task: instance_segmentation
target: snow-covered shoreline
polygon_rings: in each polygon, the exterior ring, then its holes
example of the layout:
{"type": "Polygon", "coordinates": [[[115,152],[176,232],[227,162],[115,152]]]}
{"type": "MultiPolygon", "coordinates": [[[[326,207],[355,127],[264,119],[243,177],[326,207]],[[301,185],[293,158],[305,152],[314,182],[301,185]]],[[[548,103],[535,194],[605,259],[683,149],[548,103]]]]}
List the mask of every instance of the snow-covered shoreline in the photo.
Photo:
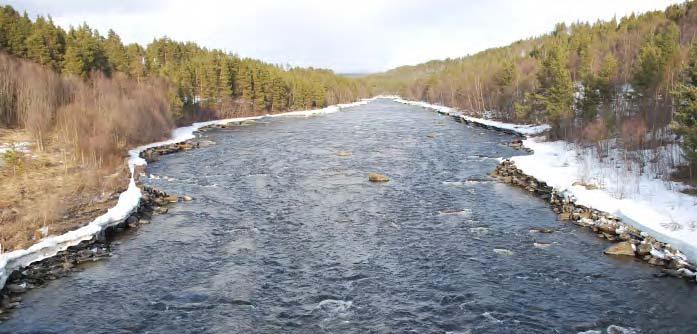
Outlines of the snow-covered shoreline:
{"type": "Polygon", "coordinates": [[[398,97],[384,97],[386,98],[390,98],[399,103],[433,109],[440,113],[459,118],[469,123],[473,123],[481,126],[503,130],[515,133],[523,136],[540,134],[550,129],[550,126],[546,124],[539,125],[506,123],[488,119],[474,117],[466,115],[454,108],[432,104],[425,102],[404,100],[398,97]]]}
{"type": "Polygon", "coordinates": [[[138,208],[142,196],[141,189],[135,184],[135,167],[145,165],[146,161],[140,157],[140,153],[150,148],[173,144],[196,138],[195,132],[204,127],[248,120],[256,120],[268,117],[290,117],[297,116],[306,117],[337,112],[341,109],[365,104],[380,97],[368,98],[353,103],[332,105],[322,109],[289,112],[270,115],[224,119],[197,123],[187,126],[174,129],[170,139],[141,146],[129,150],[128,166],[131,174],[127,190],[120,194],[116,205],[103,214],[84,226],[60,235],[46,237],[28,248],[0,254],[0,290],[3,286],[11,273],[16,270],[27,266],[32,263],[55,255],[59,252],[77,244],[85,240],[89,240],[109,227],[117,225],[125,220],[138,208]]]}
{"type": "MultiPolygon", "coordinates": [[[[621,176],[617,178],[613,175],[603,174],[598,164],[591,167],[585,166],[584,153],[577,148],[563,141],[546,142],[534,137],[523,140],[523,145],[532,150],[534,154],[510,158],[518,168],[528,175],[545,182],[565,195],[573,197],[575,203],[609,213],[622,219],[627,223],[647,233],[662,242],[670,244],[683,252],[693,262],[697,257],[697,198],[667,187],[666,181],[650,177],[644,174],[632,179],[633,189],[624,197],[619,196],[620,192],[614,190],[620,187],[627,187],[629,180],[621,176]],[[587,185],[583,178],[589,178],[594,182],[603,186],[596,189],[587,185]],[[591,176],[580,175],[587,173],[591,176]]],[[[626,173],[622,167],[616,169],[621,173],[626,173]]]]}
{"type": "Polygon", "coordinates": [[[625,222],[664,243],[669,244],[680,250],[693,262],[697,257],[697,198],[674,190],[682,187],[673,182],[669,190],[665,181],[642,174],[635,176],[636,190],[629,196],[622,198],[612,194],[619,188],[625,186],[627,181],[597,172],[598,166],[583,160],[584,154],[570,143],[562,141],[548,142],[540,135],[550,128],[545,125],[519,125],[465,116],[454,108],[430,104],[425,102],[404,100],[400,98],[394,98],[396,102],[432,109],[438,112],[470,121],[488,127],[515,132],[527,138],[523,142],[523,146],[532,150],[532,154],[510,158],[523,173],[547,184],[576,203],[594,209],[619,217],[625,222]],[[598,183],[605,186],[589,189],[584,179],[589,177],[581,173],[588,173],[598,183]]]}

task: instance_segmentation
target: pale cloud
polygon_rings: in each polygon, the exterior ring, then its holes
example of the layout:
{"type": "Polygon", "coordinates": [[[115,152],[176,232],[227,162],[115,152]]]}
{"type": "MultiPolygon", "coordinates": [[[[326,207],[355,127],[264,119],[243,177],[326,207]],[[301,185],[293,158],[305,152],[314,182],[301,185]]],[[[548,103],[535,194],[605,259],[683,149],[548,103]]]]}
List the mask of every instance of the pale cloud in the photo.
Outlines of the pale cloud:
{"type": "Polygon", "coordinates": [[[550,31],[556,22],[592,21],[626,15],[634,11],[640,12],[664,8],[677,0],[540,0],[534,1],[512,0],[471,1],[441,0],[426,1],[408,0],[369,0],[335,1],[301,0],[288,1],[276,0],[214,1],[210,0],[136,1],[132,0],[110,1],[74,0],[62,1],[32,0],[15,1],[8,2],[18,10],[27,10],[31,15],[50,14],[59,25],[66,27],[84,22],[104,33],[111,27],[127,42],[148,43],[155,37],[168,36],[176,40],[194,41],[203,46],[222,49],[247,57],[257,58],[273,63],[330,68],[338,72],[375,72],[398,66],[451,57],[458,57],[550,31]]]}

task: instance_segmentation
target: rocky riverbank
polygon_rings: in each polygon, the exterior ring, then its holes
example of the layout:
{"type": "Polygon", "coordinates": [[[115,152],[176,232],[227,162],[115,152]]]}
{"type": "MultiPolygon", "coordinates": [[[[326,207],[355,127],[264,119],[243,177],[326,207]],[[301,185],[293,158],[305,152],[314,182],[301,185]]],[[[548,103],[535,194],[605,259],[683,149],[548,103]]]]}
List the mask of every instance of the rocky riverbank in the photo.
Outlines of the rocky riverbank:
{"type": "MultiPolygon", "coordinates": [[[[92,237],[53,255],[6,274],[0,284],[4,284],[0,290],[0,322],[4,318],[3,313],[19,306],[22,294],[29,290],[40,286],[51,280],[68,275],[72,272],[79,270],[77,266],[81,263],[98,260],[110,256],[110,236],[128,229],[136,228],[140,225],[149,223],[153,214],[162,214],[168,211],[167,205],[181,201],[190,201],[194,199],[188,196],[172,196],[155,189],[139,187],[138,197],[131,193],[129,199],[141,199],[135,203],[125,205],[132,214],[127,214],[125,219],[119,217],[115,225],[110,224],[97,235],[92,237]]],[[[214,142],[200,138],[199,133],[214,129],[223,129],[258,124],[257,120],[266,116],[257,116],[196,123],[190,126],[175,129],[172,139],[140,147],[129,151],[130,157],[128,163],[136,184],[138,179],[137,175],[145,175],[144,164],[133,156],[149,162],[157,161],[160,156],[213,145],[214,142]]],[[[347,107],[365,104],[369,100],[364,100],[354,103],[331,106],[323,109],[290,112],[268,116],[308,116],[335,112],[347,107]]],[[[128,189],[122,195],[137,187],[129,185],[128,189]]],[[[120,196],[117,208],[121,202],[120,196]]]]}
{"type": "Polygon", "coordinates": [[[632,256],[651,265],[661,268],[660,276],[669,276],[680,277],[696,283],[697,275],[697,267],[689,262],[686,256],[669,244],[658,241],[650,235],[622,222],[620,218],[601,211],[576,204],[573,197],[566,196],[546,184],[524,173],[511,160],[503,160],[490,175],[505,183],[521,188],[550,203],[554,212],[559,215],[560,220],[570,222],[594,233],[600,238],[606,239],[614,244],[607,248],[605,253],[612,256],[632,256]]]}
{"type": "Polygon", "coordinates": [[[183,200],[190,200],[190,198],[173,196],[152,188],[142,187],[143,195],[139,208],[134,213],[121,223],[108,228],[101,234],[58,253],[54,256],[33,263],[26,267],[11,273],[6,284],[0,291],[0,321],[4,319],[5,315],[12,309],[19,307],[24,293],[32,289],[40,287],[51,281],[80,270],[80,264],[101,260],[111,255],[111,242],[113,236],[128,229],[134,229],[141,225],[148,224],[153,215],[167,213],[167,205],[183,200]]]}
{"type": "MultiPolygon", "coordinates": [[[[33,263],[26,267],[11,273],[5,285],[0,291],[0,321],[4,320],[9,311],[20,306],[23,294],[32,289],[40,287],[51,281],[80,270],[80,264],[97,261],[111,256],[111,241],[114,236],[128,229],[134,229],[141,225],[149,224],[153,215],[167,213],[169,205],[182,201],[192,201],[193,197],[171,195],[153,188],[140,186],[142,193],[142,197],[137,210],[126,219],[120,223],[107,228],[100,234],[58,253],[53,256],[33,263]]],[[[216,143],[198,137],[193,139],[171,144],[149,148],[140,153],[140,157],[149,162],[157,161],[159,156],[176,153],[209,146],[216,143]]],[[[211,125],[198,130],[201,132],[214,128],[226,128],[232,126],[248,125],[246,123],[234,122],[228,125],[211,125]]],[[[144,171],[144,167],[137,167],[136,176],[144,171]]]]}

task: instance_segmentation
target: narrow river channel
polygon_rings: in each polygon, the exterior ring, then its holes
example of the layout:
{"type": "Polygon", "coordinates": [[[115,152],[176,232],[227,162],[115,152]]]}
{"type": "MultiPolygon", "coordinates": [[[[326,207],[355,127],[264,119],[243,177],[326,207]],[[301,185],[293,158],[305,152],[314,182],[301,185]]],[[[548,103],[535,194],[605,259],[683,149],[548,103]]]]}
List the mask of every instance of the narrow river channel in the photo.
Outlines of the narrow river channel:
{"type": "Polygon", "coordinates": [[[196,200],[171,206],[168,214],[155,216],[152,222],[117,238],[111,258],[85,266],[82,271],[25,294],[22,304],[0,328],[0,333],[574,333],[619,326],[643,333],[693,333],[697,325],[697,288],[683,280],[655,277],[659,270],[631,259],[612,258],[601,254],[609,243],[571,224],[559,221],[547,204],[523,191],[494,181],[486,175],[498,165],[496,158],[522,154],[503,145],[513,139],[510,135],[467,126],[420,108],[382,100],[319,117],[264,119],[257,124],[204,132],[203,136],[217,145],[167,156],[148,167],[148,172],[159,177],[145,182],[170,193],[190,195],[196,200]],[[380,184],[367,182],[370,171],[386,174],[392,181],[380,184]],[[533,228],[550,228],[554,233],[537,233],[533,228]],[[349,156],[338,156],[339,150],[353,153],[349,156]]]}

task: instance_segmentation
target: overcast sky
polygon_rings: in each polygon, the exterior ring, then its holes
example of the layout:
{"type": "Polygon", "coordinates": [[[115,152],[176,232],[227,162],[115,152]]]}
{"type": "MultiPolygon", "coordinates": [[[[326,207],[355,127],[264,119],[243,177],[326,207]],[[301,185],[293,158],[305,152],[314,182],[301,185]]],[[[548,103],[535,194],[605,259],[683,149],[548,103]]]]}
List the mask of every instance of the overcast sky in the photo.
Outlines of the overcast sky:
{"type": "Polygon", "coordinates": [[[311,0],[254,0],[232,1],[192,0],[122,0],[118,1],[70,0],[9,0],[12,6],[31,15],[50,14],[58,24],[66,28],[85,22],[103,34],[110,28],[114,29],[125,42],[137,42],[145,45],[156,37],[167,36],[179,41],[194,41],[203,46],[222,49],[242,56],[255,58],[274,63],[329,68],[341,73],[361,73],[382,71],[396,66],[421,63],[429,60],[461,56],[551,31],[556,22],[592,21],[639,12],[664,8],[670,4],[682,2],[673,0],[391,0],[353,0],[349,1],[311,0]]]}

